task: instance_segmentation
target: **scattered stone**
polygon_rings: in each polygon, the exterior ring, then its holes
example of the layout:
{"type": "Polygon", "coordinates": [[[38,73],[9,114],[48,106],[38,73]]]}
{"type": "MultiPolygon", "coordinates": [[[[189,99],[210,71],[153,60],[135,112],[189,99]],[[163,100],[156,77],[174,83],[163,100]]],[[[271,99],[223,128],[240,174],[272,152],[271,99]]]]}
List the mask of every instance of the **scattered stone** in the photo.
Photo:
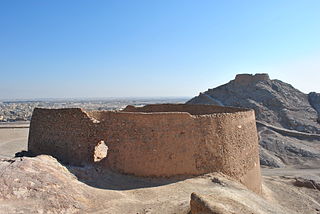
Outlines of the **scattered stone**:
{"type": "Polygon", "coordinates": [[[35,157],[35,155],[30,151],[21,150],[23,151],[15,153],[15,157],[35,157]]]}
{"type": "Polygon", "coordinates": [[[225,182],[224,184],[219,178],[215,177],[210,180],[214,183],[216,183],[222,186],[225,186],[225,182]]]}
{"type": "Polygon", "coordinates": [[[313,178],[311,177],[305,176],[303,177],[299,177],[295,178],[295,180],[294,185],[300,187],[304,187],[314,189],[316,189],[320,191],[320,181],[319,177],[315,177],[313,178]]]}

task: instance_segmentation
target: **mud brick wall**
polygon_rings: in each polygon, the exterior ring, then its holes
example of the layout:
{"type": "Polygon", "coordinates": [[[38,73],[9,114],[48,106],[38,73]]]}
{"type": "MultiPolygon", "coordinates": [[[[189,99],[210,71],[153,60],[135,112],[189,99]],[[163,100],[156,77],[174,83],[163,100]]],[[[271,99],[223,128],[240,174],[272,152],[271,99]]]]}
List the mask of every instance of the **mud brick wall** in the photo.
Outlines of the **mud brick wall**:
{"type": "Polygon", "coordinates": [[[248,74],[240,74],[236,75],[236,77],[234,81],[235,84],[241,85],[243,86],[258,82],[259,81],[270,81],[269,75],[264,73],[260,74],[254,74],[256,75],[248,74]]]}
{"type": "Polygon", "coordinates": [[[94,162],[95,148],[103,142],[108,147],[107,156],[100,161],[102,165],[115,171],[140,176],[164,176],[187,175],[199,175],[212,172],[221,172],[239,181],[255,192],[261,192],[261,178],[259,160],[258,140],[254,114],[253,110],[207,105],[165,104],[149,105],[142,107],[129,106],[122,111],[96,111],[86,112],[81,109],[35,109],[31,120],[28,146],[29,150],[36,154],[49,154],[66,163],[77,165],[82,165],[94,162]]]}

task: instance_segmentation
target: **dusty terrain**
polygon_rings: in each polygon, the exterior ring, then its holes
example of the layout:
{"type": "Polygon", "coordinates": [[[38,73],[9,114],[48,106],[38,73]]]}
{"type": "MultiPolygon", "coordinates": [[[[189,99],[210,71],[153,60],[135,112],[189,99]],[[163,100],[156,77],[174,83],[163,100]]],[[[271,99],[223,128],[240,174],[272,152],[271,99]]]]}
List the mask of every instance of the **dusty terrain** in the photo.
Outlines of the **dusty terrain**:
{"type": "MultiPolygon", "coordinates": [[[[42,155],[34,158],[26,157],[2,160],[0,162],[0,213],[116,213],[146,213],[190,213],[190,206],[191,194],[195,193],[192,198],[192,213],[204,213],[200,209],[207,209],[209,213],[295,213],[318,214],[320,209],[320,191],[315,187],[319,184],[320,174],[320,169],[292,169],[288,168],[278,169],[263,169],[263,198],[248,190],[241,185],[219,174],[210,174],[193,178],[186,178],[180,177],[172,179],[163,179],[140,178],[132,176],[118,174],[107,170],[103,171],[98,165],[94,167],[89,165],[84,167],[64,166],[51,157],[42,155]],[[297,184],[297,180],[302,181],[297,184]]],[[[14,155],[15,151],[20,151],[26,148],[28,129],[2,129],[0,142],[2,155],[6,157],[14,155]],[[18,137],[13,133],[19,132],[18,137]],[[12,145],[19,141],[18,145],[12,145]],[[5,150],[1,148],[10,148],[5,150]]]]}
{"type": "Polygon", "coordinates": [[[1,124],[0,127],[0,158],[7,158],[14,157],[15,153],[20,151],[23,150],[27,150],[27,140],[29,129],[27,128],[21,128],[23,127],[27,127],[29,126],[28,122],[27,124],[23,123],[24,124],[18,123],[12,123],[8,124],[1,124]],[[12,127],[16,127],[17,128],[12,128],[12,127]]]}

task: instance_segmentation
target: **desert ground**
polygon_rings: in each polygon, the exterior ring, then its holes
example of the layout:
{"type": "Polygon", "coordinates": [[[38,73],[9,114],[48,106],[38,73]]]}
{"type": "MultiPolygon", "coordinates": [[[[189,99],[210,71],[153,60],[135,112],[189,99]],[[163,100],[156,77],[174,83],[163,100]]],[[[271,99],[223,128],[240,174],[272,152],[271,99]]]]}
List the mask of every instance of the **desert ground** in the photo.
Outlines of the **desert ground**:
{"type": "Polygon", "coordinates": [[[27,144],[28,136],[29,128],[28,130],[29,123],[4,123],[0,125],[0,158],[7,158],[14,157],[16,152],[18,152],[22,150],[27,150],[27,144]]]}
{"type": "MultiPolygon", "coordinates": [[[[13,182],[10,186],[22,185],[15,190],[11,200],[0,201],[0,213],[39,213],[49,207],[53,208],[52,213],[60,209],[66,213],[183,213],[190,213],[190,197],[191,193],[196,200],[214,202],[215,207],[223,206],[227,203],[242,209],[241,213],[280,213],[297,213],[320,214],[320,192],[319,188],[320,178],[320,168],[305,168],[301,169],[293,168],[279,168],[275,169],[267,168],[262,168],[263,180],[263,198],[260,198],[240,185],[227,179],[218,174],[210,174],[193,178],[156,179],[148,178],[140,178],[132,176],[119,174],[109,171],[99,171],[99,168],[63,166],[51,157],[42,155],[35,158],[22,157],[20,161],[8,162],[2,162],[2,179],[6,182],[13,182]],[[44,191],[41,196],[35,197],[37,193],[30,199],[24,188],[28,188],[30,181],[29,176],[38,176],[37,180],[45,183],[50,190],[44,191]],[[44,161],[48,169],[47,173],[33,172],[38,165],[43,167],[44,161]],[[6,170],[10,165],[15,165],[15,170],[11,171],[6,170]],[[44,200],[47,196],[51,200],[44,200]]],[[[0,125],[0,158],[7,160],[14,156],[16,152],[27,150],[28,128],[28,123],[12,123],[0,125]]],[[[38,185],[43,189],[45,185],[36,183],[31,185],[38,185]]],[[[4,188],[2,192],[9,191],[4,188]]]]}

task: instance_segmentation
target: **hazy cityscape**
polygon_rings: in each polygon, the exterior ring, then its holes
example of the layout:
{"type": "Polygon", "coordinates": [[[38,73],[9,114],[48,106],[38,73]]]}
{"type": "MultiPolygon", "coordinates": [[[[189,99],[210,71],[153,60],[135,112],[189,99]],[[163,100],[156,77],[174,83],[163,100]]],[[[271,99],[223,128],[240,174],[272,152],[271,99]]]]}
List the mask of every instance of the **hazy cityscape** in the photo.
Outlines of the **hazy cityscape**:
{"type": "Polygon", "coordinates": [[[20,122],[24,121],[26,122],[31,120],[32,113],[34,108],[82,108],[88,110],[118,110],[123,108],[128,105],[140,106],[155,103],[184,103],[189,99],[186,97],[168,98],[162,97],[164,98],[112,98],[90,99],[48,99],[17,101],[19,100],[5,101],[0,101],[0,122],[20,122]]]}

